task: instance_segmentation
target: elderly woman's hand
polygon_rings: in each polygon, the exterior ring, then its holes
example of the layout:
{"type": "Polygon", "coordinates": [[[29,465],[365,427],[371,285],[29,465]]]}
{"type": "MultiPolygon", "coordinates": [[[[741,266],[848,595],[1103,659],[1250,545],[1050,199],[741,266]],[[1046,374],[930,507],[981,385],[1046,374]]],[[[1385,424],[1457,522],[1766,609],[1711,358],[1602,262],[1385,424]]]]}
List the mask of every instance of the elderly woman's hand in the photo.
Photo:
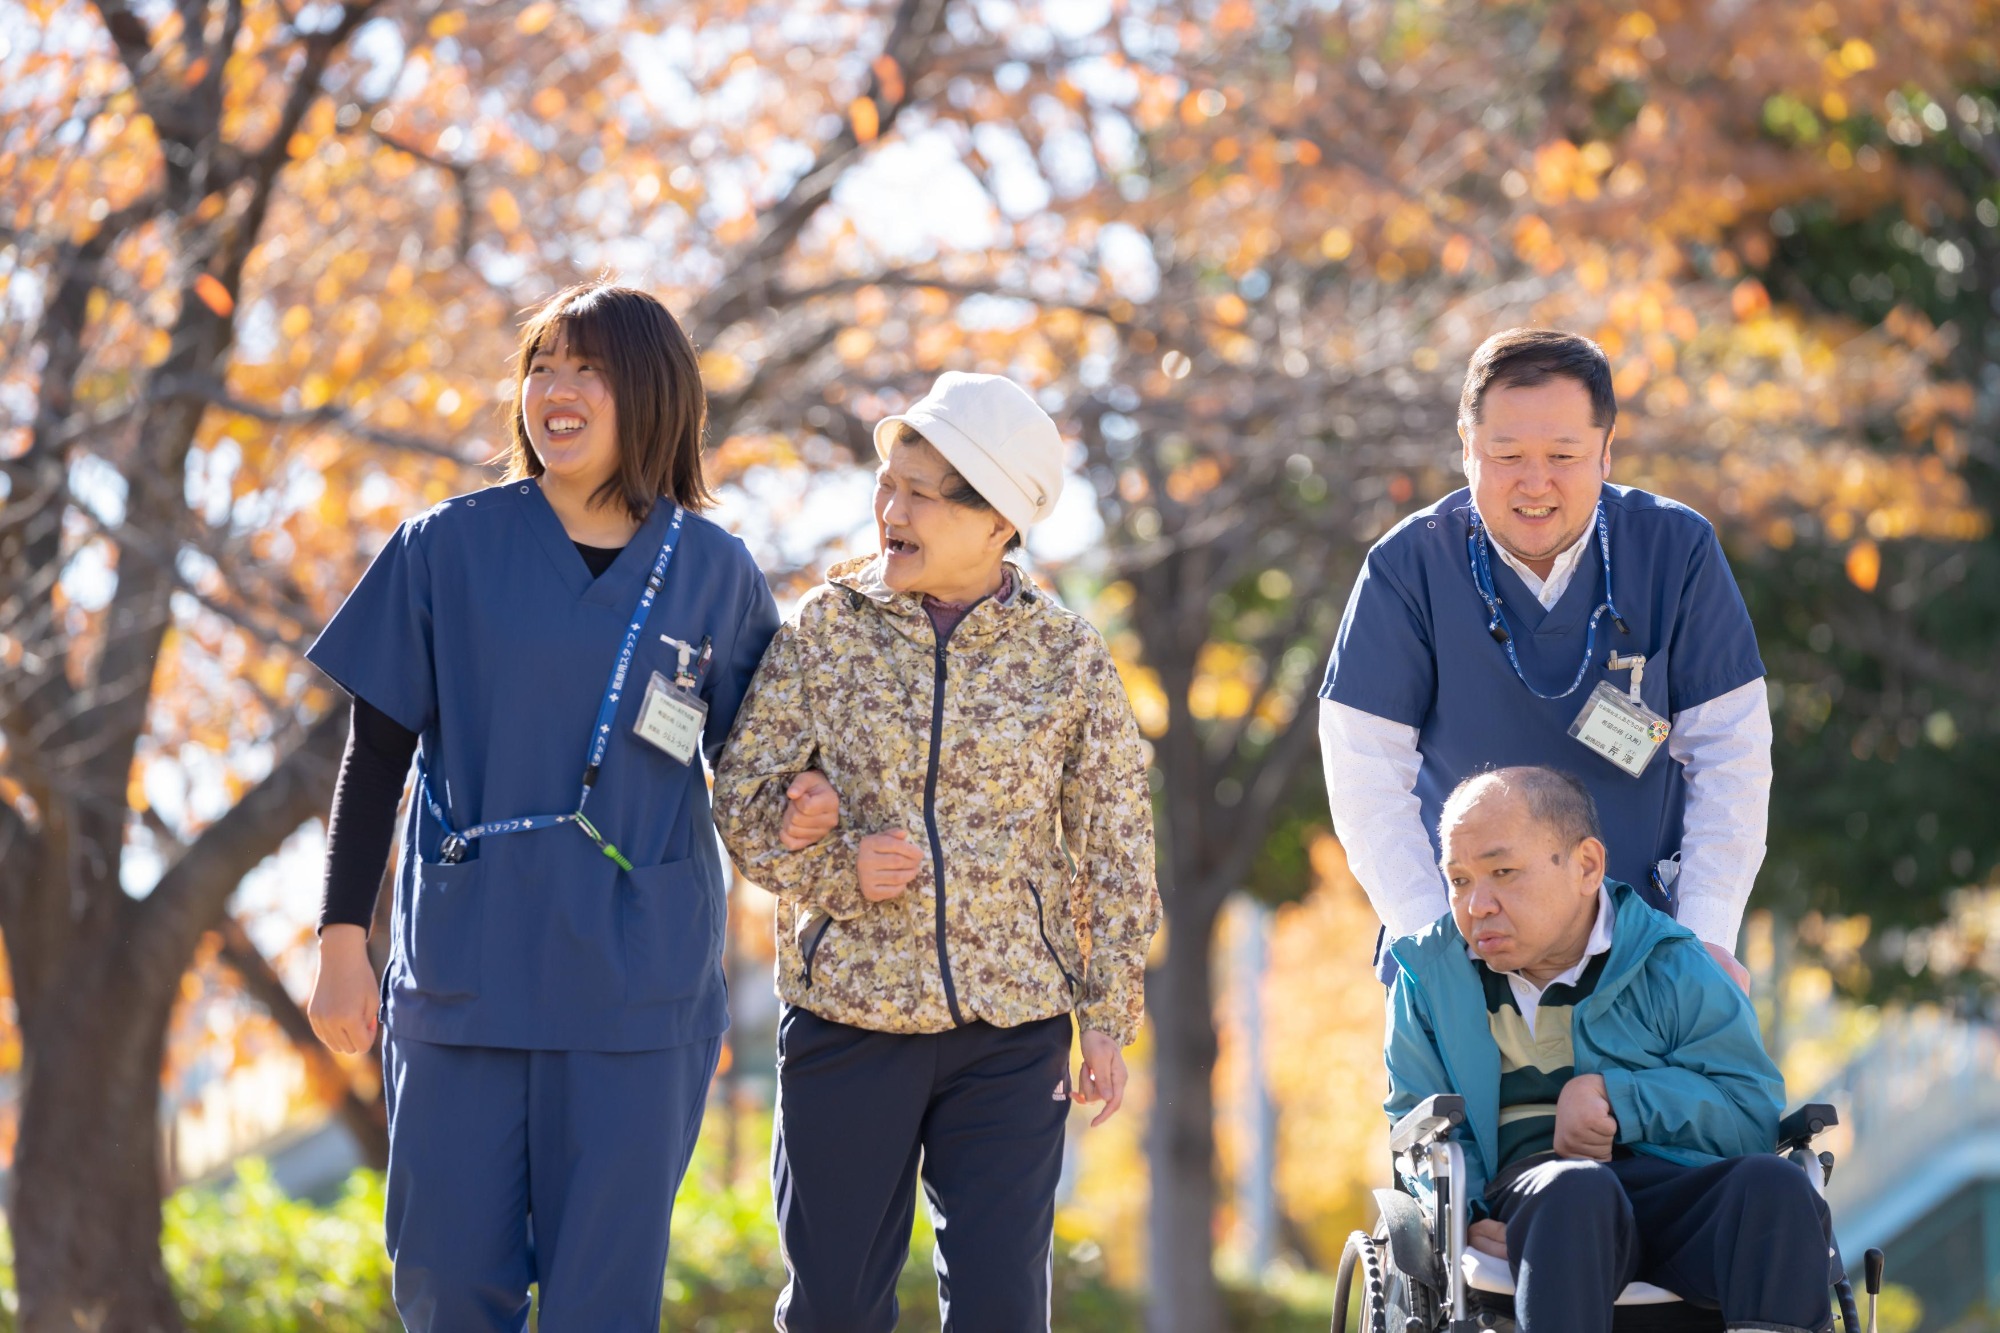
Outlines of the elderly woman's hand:
{"type": "Polygon", "coordinates": [[[793,779],[786,792],[787,803],[780,830],[780,840],[788,851],[799,851],[811,846],[838,827],[840,806],[838,793],[824,774],[816,770],[806,770],[793,779]]]}
{"type": "Polygon", "coordinates": [[[858,846],[857,864],[861,893],[869,902],[883,902],[899,897],[922,868],[923,854],[919,846],[910,842],[907,832],[900,828],[863,837],[858,846]]]}
{"type": "Polygon", "coordinates": [[[1081,1035],[1082,1063],[1071,1098],[1080,1106],[1101,1101],[1105,1106],[1090,1122],[1091,1128],[1100,1125],[1112,1117],[1121,1107],[1128,1076],[1120,1045],[1114,1037],[1086,1028],[1081,1035]]]}

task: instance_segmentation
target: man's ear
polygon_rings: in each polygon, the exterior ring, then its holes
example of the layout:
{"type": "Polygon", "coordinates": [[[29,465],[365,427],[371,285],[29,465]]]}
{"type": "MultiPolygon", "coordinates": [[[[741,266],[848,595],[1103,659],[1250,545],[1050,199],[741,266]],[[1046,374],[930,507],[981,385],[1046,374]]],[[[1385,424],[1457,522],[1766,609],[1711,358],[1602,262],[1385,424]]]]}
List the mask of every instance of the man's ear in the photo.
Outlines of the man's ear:
{"type": "Polygon", "coordinates": [[[1461,458],[1461,472],[1470,477],[1472,445],[1470,425],[1462,417],[1457,424],[1457,430],[1462,443],[1461,458]]]}
{"type": "Polygon", "coordinates": [[[1612,443],[1615,437],[1616,429],[1615,421],[1612,426],[1608,428],[1602,452],[1601,465],[1601,473],[1602,479],[1608,481],[1611,475],[1612,461],[1612,443]]]}
{"type": "Polygon", "coordinates": [[[1607,850],[1603,842],[1594,837],[1586,837],[1573,849],[1572,856],[1579,874],[1594,892],[1598,883],[1604,877],[1608,860],[1607,850]]]}

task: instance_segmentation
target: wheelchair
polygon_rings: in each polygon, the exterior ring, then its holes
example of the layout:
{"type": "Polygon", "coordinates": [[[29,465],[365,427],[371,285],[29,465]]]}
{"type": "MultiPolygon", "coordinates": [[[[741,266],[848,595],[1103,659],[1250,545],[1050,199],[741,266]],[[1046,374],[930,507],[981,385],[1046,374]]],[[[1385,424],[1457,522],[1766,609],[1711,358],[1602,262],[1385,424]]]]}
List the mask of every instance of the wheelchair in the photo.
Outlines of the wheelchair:
{"type": "MultiPolygon", "coordinates": [[[[1449,1134],[1466,1119],[1462,1097],[1442,1093],[1428,1098],[1395,1123],[1390,1142],[1398,1187],[1374,1191],[1380,1215],[1374,1233],[1355,1231],[1346,1242],[1336,1275],[1331,1333],[1515,1333],[1514,1283],[1506,1262],[1468,1246],[1464,1150],[1449,1134]],[[1403,1186],[1405,1179],[1427,1180],[1433,1191],[1430,1209],[1403,1186]]],[[[1634,1281],[1616,1299],[1613,1333],[1723,1333],[1721,1312],[1697,1307],[1656,1286],[1634,1281]]],[[[1780,1124],[1778,1150],[1808,1172],[1818,1189],[1830,1178],[1835,1160],[1830,1152],[1813,1153],[1812,1139],[1839,1121],[1832,1105],[1809,1104],[1788,1115],[1780,1124]]],[[[1883,1252],[1871,1248],[1865,1259],[1865,1287],[1871,1299],[1867,1333],[1875,1333],[1875,1300],[1881,1288],[1883,1252]]],[[[1863,1333],[1851,1285],[1844,1279],[1833,1288],[1845,1333],[1863,1333]]]]}

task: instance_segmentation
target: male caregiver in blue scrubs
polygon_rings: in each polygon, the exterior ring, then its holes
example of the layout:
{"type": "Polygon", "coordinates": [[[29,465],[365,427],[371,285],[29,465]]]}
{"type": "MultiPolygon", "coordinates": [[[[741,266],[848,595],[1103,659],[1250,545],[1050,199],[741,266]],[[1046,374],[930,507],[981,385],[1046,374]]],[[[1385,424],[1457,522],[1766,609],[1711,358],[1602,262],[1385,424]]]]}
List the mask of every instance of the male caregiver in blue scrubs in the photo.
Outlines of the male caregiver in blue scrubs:
{"type": "Polygon", "coordinates": [[[1709,521],[1661,495],[1608,484],[1617,407],[1608,362],[1595,342],[1553,330],[1515,329],[1490,337],[1471,358],[1458,421],[1468,485],[1404,520],[1373,546],[1353,589],[1321,693],[1321,740],[1333,821],[1352,868],[1392,938],[1420,930],[1449,907],[1434,835],[1446,796],[1481,768],[1538,764],[1575,774],[1589,787],[1603,816],[1611,878],[1631,884],[1697,934],[1730,977],[1747,990],[1750,977],[1733,955],[1743,911],[1765,850],[1771,733],[1762,666],[1749,616],[1709,521]]]}

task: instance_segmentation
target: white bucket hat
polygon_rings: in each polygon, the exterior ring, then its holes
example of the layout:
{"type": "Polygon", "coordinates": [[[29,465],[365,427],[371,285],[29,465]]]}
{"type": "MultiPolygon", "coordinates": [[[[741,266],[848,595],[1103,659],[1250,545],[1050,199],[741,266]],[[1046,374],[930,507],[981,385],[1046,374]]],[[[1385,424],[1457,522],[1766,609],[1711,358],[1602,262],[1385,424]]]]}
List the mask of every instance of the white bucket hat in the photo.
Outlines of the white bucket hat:
{"type": "Polygon", "coordinates": [[[873,430],[878,455],[887,460],[900,424],[907,424],[923,436],[978,493],[1021,533],[1052,513],[1064,482],[1064,445],[1056,424],[1023,388],[1002,376],[948,371],[939,377],[928,394],[905,412],[882,419],[873,430]]]}

